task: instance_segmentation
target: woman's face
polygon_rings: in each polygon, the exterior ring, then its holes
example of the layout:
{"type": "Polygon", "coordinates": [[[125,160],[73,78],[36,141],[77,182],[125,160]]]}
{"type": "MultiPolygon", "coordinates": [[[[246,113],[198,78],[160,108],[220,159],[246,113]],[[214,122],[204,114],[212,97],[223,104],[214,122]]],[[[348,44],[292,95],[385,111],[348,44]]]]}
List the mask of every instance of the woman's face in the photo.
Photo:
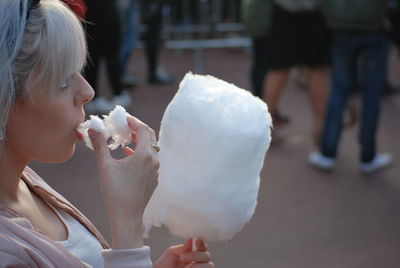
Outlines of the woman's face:
{"type": "Polygon", "coordinates": [[[37,88],[32,88],[32,98],[22,97],[17,100],[10,113],[7,125],[6,150],[20,158],[28,160],[36,160],[44,162],[62,162],[68,160],[73,154],[75,147],[75,143],[81,139],[81,135],[76,131],[79,124],[83,122],[85,117],[83,105],[91,100],[94,95],[93,89],[79,73],[75,73],[67,79],[54,95],[48,94],[37,88]]]}

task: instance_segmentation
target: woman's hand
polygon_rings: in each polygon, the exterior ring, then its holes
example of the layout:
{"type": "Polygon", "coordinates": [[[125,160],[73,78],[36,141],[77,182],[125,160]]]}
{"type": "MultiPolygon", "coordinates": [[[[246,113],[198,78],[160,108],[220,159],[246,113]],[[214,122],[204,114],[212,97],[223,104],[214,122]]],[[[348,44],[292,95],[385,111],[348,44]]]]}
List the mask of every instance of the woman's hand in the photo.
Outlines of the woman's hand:
{"type": "Polygon", "coordinates": [[[127,147],[124,148],[125,158],[117,160],[111,156],[105,137],[101,134],[91,129],[89,131],[89,136],[93,145],[96,156],[101,190],[110,219],[112,242],[112,249],[133,248],[143,246],[143,232],[142,219],[145,208],[153,192],[157,185],[159,162],[157,152],[151,144],[156,142],[155,134],[153,130],[135,117],[129,116],[127,118],[128,125],[132,131],[132,139],[136,144],[135,151],[127,147]]]}
{"type": "Polygon", "coordinates": [[[216,266],[211,262],[211,255],[208,251],[207,245],[204,241],[200,239],[196,240],[197,251],[192,251],[192,239],[188,239],[183,245],[172,246],[168,248],[160,258],[156,262],[153,267],[156,268],[212,268],[216,266]]]}

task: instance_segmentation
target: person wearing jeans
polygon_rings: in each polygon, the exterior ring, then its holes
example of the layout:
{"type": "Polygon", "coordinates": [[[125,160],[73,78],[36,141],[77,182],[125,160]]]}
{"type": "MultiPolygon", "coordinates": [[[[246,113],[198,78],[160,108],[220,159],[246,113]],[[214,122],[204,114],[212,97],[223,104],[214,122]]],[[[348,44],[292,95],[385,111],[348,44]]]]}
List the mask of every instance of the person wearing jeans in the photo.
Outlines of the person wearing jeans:
{"type": "Polygon", "coordinates": [[[387,60],[389,44],[389,40],[382,28],[384,13],[379,13],[383,5],[377,0],[368,0],[367,7],[355,5],[349,2],[343,5],[334,5],[345,0],[325,0],[331,3],[329,12],[326,16],[328,24],[333,28],[332,53],[331,92],[328,101],[324,127],[320,145],[319,152],[315,152],[310,155],[309,161],[312,166],[325,170],[331,170],[334,166],[343,123],[343,117],[347,99],[356,80],[358,69],[362,74],[362,108],[359,134],[361,170],[368,173],[390,165],[391,159],[389,154],[376,154],[376,136],[381,108],[381,96],[386,79],[387,71],[387,60]],[[348,14],[344,10],[340,12],[339,8],[335,11],[338,6],[349,8],[348,14]],[[365,12],[362,19],[356,18],[354,14],[361,14],[365,12]],[[357,67],[359,57],[361,61],[361,68],[357,67]],[[335,16],[329,17],[333,12],[337,12],[335,16]],[[381,20],[375,20],[381,14],[381,20]],[[358,8],[359,13],[353,12],[358,8]],[[370,14],[371,19],[366,21],[370,14]],[[363,18],[364,22],[358,24],[363,18]],[[371,15],[375,12],[375,16],[371,15]],[[344,22],[348,22],[347,26],[344,22]]]}
{"type": "Polygon", "coordinates": [[[140,32],[139,25],[140,27],[139,16],[139,4],[137,0],[119,0],[117,5],[119,13],[121,25],[122,41],[120,49],[119,54],[121,69],[121,81],[124,86],[132,86],[136,85],[137,80],[134,76],[127,75],[127,68],[129,60],[133,51],[136,46],[140,32]]]}
{"type": "Polygon", "coordinates": [[[107,0],[84,0],[87,8],[85,28],[88,42],[88,49],[90,60],[88,65],[84,73],[85,77],[97,94],[92,102],[85,107],[88,113],[106,113],[113,109],[115,105],[120,105],[126,107],[130,105],[132,101],[129,93],[123,90],[121,79],[121,69],[119,58],[119,54],[121,43],[120,23],[118,19],[118,13],[114,2],[107,0]],[[100,70],[100,64],[103,57],[105,60],[107,73],[109,79],[113,97],[111,101],[100,95],[98,89],[98,81],[100,70]]]}
{"type": "Polygon", "coordinates": [[[321,150],[323,155],[331,157],[335,157],[340,136],[340,132],[342,124],[343,113],[350,88],[354,83],[356,78],[355,71],[357,54],[363,57],[362,67],[363,75],[362,87],[363,91],[362,102],[362,117],[359,139],[361,147],[361,162],[369,162],[373,160],[376,150],[375,141],[380,109],[380,100],[381,94],[386,77],[386,71],[388,47],[388,38],[383,34],[348,33],[336,32],[334,36],[333,48],[332,91],[328,103],[328,107],[324,132],[325,133],[321,145],[321,150]]]}

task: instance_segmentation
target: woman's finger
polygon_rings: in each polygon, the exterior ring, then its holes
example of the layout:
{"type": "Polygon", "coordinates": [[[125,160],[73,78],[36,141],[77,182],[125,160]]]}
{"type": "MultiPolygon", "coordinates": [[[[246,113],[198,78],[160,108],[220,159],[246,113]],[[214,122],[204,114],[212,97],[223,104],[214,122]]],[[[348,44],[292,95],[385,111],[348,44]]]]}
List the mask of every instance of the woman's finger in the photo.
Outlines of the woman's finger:
{"type": "Polygon", "coordinates": [[[135,117],[131,116],[132,115],[127,115],[127,117],[126,117],[129,128],[134,132],[136,132],[138,129],[140,124],[144,124],[144,123],[135,117]]]}
{"type": "Polygon", "coordinates": [[[167,252],[176,256],[180,256],[182,254],[186,252],[189,252],[192,248],[192,239],[188,239],[184,244],[182,244],[174,246],[169,247],[167,251],[169,251],[167,252]]]}
{"type": "Polygon", "coordinates": [[[192,252],[187,252],[180,255],[179,259],[183,262],[191,262],[206,263],[210,262],[211,258],[211,254],[207,251],[190,251],[192,252]]]}
{"type": "Polygon", "coordinates": [[[101,164],[106,160],[111,158],[111,155],[109,149],[107,145],[107,142],[103,134],[92,129],[89,129],[88,132],[89,137],[92,143],[94,151],[95,152],[97,161],[101,164]]]}
{"type": "Polygon", "coordinates": [[[135,135],[136,136],[131,138],[136,138],[138,131],[143,130],[150,129],[147,125],[140,120],[135,117],[129,115],[126,117],[127,121],[129,127],[135,135]]]}
{"type": "Polygon", "coordinates": [[[210,263],[192,263],[185,266],[184,268],[214,268],[215,266],[216,265],[212,262],[208,262],[210,263]]]}
{"type": "Polygon", "coordinates": [[[141,151],[145,150],[145,151],[149,150],[150,147],[151,149],[151,144],[156,142],[156,137],[154,131],[148,126],[136,118],[131,116],[127,116],[127,119],[128,125],[136,134],[136,151],[141,151]]]}

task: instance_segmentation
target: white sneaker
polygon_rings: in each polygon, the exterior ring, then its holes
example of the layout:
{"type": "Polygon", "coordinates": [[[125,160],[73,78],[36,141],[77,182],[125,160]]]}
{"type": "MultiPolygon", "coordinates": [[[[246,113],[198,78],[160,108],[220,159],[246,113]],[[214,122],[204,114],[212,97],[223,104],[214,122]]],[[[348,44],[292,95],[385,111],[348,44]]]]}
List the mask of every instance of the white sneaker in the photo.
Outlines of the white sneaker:
{"type": "Polygon", "coordinates": [[[96,112],[104,114],[109,114],[107,113],[114,109],[114,105],[105,98],[101,96],[99,96],[92,101],[93,103],[94,108],[96,112]]]}
{"type": "Polygon", "coordinates": [[[392,162],[392,157],[390,154],[386,153],[382,154],[379,154],[375,155],[374,159],[370,162],[361,164],[361,172],[366,173],[371,173],[378,170],[382,169],[389,166],[392,162]]]}
{"type": "Polygon", "coordinates": [[[313,167],[323,171],[332,171],[335,166],[336,162],[334,158],[324,156],[319,152],[313,152],[309,155],[309,159],[308,160],[310,165],[313,166],[313,167]]]}
{"type": "Polygon", "coordinates": [[[92,114],[96,112],[96,107],[95,100],[93,100],[89,102],[84,105],[85,112],[89,114],[92,114]]]}
{"type": "Polygon", "coordinates": [[[115,106],[115,105],[119,105],[123,107],[127,107],[127,106],[131,105],[132,101],[132,99],[130,95],[127,91],[123,91],[120,95],[114,97],[112,101],[112,105],[115,106]]]}

